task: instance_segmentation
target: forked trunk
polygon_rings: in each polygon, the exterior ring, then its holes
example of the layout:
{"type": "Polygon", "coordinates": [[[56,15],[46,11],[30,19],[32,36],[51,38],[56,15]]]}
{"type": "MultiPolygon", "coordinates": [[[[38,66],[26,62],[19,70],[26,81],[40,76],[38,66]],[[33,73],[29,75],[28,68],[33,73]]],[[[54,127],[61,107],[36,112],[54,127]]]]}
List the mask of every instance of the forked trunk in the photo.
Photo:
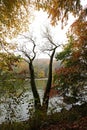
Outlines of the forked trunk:
{"type": "Polygon", "coordinates": [[[44,93],[43,102],[42,106],[45,112],[47,112],[48,108],[49,100],[49,96],[52,84],[52,68],[53,58],[55,53],[55,49],[57,48],[55,48],[52,53],[50,57],[49,70],[48,79],[45,91],[44,93]]]}
{"type": "Polygon", "coordinates": [[[35,110],[38,110],[41,106],[40,98],[37,90],[35,81],[34,68],[31,60],[29,64],[30,76],[31,76],[30,81],[31,87],[33,94],[34,100],[34,104],[35,110]]]}

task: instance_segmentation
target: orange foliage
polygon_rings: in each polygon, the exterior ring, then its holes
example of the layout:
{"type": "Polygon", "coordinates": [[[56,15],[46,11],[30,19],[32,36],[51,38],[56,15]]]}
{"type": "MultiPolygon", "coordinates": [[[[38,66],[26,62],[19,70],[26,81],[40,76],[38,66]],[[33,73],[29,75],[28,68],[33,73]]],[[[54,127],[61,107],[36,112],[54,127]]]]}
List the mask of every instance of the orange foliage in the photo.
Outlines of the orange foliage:
{"type": "Polygon", "coordinates": [[[50,98],[55,96],[58,95],[58,90],[55,89],[55,87],[52,87],[50,91],[50,98]]]}
{"type": "Polygon", "coordinates": [[[66,22],[68,19],[69,13],[72,13],[75,17],[75,15],[79,15],[79,11],[80,12],[82,8],[81,9],[81,4],[80,0],[38,0],[40,1],[36,0],[36,6],[39,10],[41,8],[45,10],[49,15],[50,18],[51,16],[51,21],[53,25],[54,23],[54,26],[57,22],[57,21],[61,20],[62,23],[66,22]]]}
{"type": "Polygon", "coordinates": [[[65,67],[61,67],[60,69],[56,70],[56,74],[61,75],[66,75],[76,73],[78,73],[79,69],[79,68],[78,64],[77,66],[65,67]]]}

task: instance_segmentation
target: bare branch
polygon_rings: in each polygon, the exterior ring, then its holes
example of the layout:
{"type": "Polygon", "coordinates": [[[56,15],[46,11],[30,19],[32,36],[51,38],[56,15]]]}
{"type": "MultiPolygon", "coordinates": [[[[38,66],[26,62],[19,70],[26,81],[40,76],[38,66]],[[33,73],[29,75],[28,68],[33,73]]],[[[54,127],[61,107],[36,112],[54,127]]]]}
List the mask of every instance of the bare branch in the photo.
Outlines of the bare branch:
{"type": "Polygon", "coordinates": [[[35,48],[36,46],[35,41],[31,38],[29,39],[32,41],[33,45],[33,51],[34,55],[32,59],[32,61],[35,59],[36,55],[35,48]]]}
{"type": "MultiPolygon", "coordinates": [[[[30,61],[33,61],[35,58],[36,57],[36,52],[35,52],[35,49],[36,49],[36,44],[35,44],[35,40],[32,35],[29,35],[29,36],[23,34],[21,36],[23,36],[24,37],[24,40],[26,40],[27,39],[28,41],[26,42],[27,44],[29,43],[32,44],[31,47],[30,47],[31,49],[28,49],[28,45],[26,46],[26,44],[22,45],[22,47],[18,50],[24,54],[25,57],[28,58],[28,60],[25,59],[29,63],[30,61]],[[28,61],[28,60],[30,60],[28,61]]],[[[24,42],[25,42],[25,41],[24,42]]]]}
{"type": "Polygon", "coordinates": [[[56,50],[56,48],[60,47],[60,44],[56,43],[55,40],[54,40],[52,35],[51,32],[48,27],[46,27],[44,32],[43,33],[44,42],[43,40],[44,44],[41,49],[41,51],[46,53],[50,55],[51,52],[52,54],[52,51],[56,50]]]}

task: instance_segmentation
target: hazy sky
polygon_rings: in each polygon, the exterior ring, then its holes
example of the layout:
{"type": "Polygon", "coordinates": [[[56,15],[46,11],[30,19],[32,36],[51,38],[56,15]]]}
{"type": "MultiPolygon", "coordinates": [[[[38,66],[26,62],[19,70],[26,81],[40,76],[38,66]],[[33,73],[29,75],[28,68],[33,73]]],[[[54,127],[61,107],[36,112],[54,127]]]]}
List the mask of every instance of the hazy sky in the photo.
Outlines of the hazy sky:
{"type": "MultiPolygon", "coordinates": [[[[42,44],[41,39],[42,32],[44,31],[46,25],[49,29],[50,28],[52,35],[56,43],[57,41],[59,44],[63,44],[61,43],[65,44],[66,42],[66,33],[68,30],[69,26],[73,23],[74,19],[71,15],[69,18],[69,21],[67,26],[65,27],[63,28],[65,29],[61,29],[61,22],[58,22],[58,25],[54,27],[53,26],[52,27],[50,23],[50,19],[48,19],[48,17],[47,13],[42,11],[41,9],[38,13],[38,11],[35,11],[35,17],[33,22],[30,27],[30,32],[33,32],[34,36],[36,36],[38,39],[38,44],[41,45],[42,44]]],[[[39,58],[44,58],[48,57],[46,53],[46,55],[40,53],[39,58]]],[[[59,47],[57,50],[58,52],[62,50],[60,48],[59,47]]]]}
{"type": "MultiPolygon", "coordinates": [[[[39,36],[42,30],[43,31],[44,30],[44,26],[47,26],[45,25],[49,26],[50,22],[50,18],[49,20],[48,17],[47,13],[42,11],[42,10],[38,11],[35,11],[34,13],[35,17],[32,24],[31,23],[31,28],[30,29],[35,32],[35,34],[39,36]]],[[[61,28],[61,24],[62,23],[58,22],[58,26],[52,28],[52,30],[56,35],[57,38],[61,41],[63,41],[63,38],[65,41],[65,34],[70,25],[72,24],[74,20],[75,20],[73,16],[70,15],[69,18],[68,24],[64,29],[63,31],[61,28]]],[[[81,2],[84,8],[85,7],[87,6],[87,0],[81,0],[81,2]]]]}
{"type": "MultiPolygon", "coordinates": [[[[68,26],[64,27],[63,31],[61,28],[61,23],[59,22],[57,26],[53,27],[51,27],[50,23],[50,19],[48,19],[48,17],[47,13],[42,11],[42,10],[38,11],[35,11],[34,13],[35,17],[33,22],[30,27],[30,31],[34,33],[34,36],[35,34],[37,38],[38,36],[38,43],[40,44],[41,37],[40,36],[45,27],[46,26],[50,26],[51,30],[51,31],[53,34],[54,39],[60,43],[61,43],[65,44],[66,42],[66,33],[68,30],[70,26],[75,20],[75,18],[74,17],[70,15],[69,18],[69,20],[67,25],[68,26]]],[[[84,8],[85,7],[87,6],[87,0],[81,0],[81,2],[84,8]]],[[[60,51],[61,49],[60,48],[56,51],[60,51]]],[[[40,55],[40,57],[42,57],[45,55],[40,55]]]]}
{"type": "MultiPolygon", "coordinates": [[[[66,33],[68,30],[68,29],[72,23],[73,23],[75,19],[74,17],[70,15],[69,18],[68,25],[65,27],[64,28],[62,31],[61,26],[61,22],[58,22],[58,25],[54,27],[53,28],[50,24],[50,19],[48,19],[48,17],[47,13],[42,11],[42,10],[38,11],[35,11],[34,14],[34,18],[32,24],[30,26],[29,30],[32,34],[33,33],[34,36],[37,37],[38,40],[37,41],[38,46],[42,44],[41,39],[41,35],[45,27],[46,26],[50,27],[50,29],[55,40],[55,41],[60,43],[61,45],[61,43],[65,44],[66,42],[66,33]]],[[[86,7],[87,3],[87,0],[81,0],[83,7],[86,7]]],[[[40,58],[44,58],[48,56],[43,54],[39,53],[41,54],[38,54],[39,59],[40,58]]],[[[60,47],[58,50],[57,48],[57,51],[61,51],[60,47]]],[[[25,42],[24,41],[23,39],[21,43],[25,42]]],[[[25,45],[28,47],[28,44],[25,45]]],[[[30,49],[30,44],[29,47],[30,49]]]]}

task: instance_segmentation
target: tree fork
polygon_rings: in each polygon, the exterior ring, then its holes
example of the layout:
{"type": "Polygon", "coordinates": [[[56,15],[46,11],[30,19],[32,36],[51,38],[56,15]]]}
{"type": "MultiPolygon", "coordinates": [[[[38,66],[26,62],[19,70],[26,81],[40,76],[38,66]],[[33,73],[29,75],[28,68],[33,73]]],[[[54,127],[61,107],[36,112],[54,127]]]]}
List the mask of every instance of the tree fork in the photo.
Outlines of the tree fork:
{"type": "Polygon", "coordinates": [[[32,91],[33,92],[34,102],[35,110],[36,110],[41,107],[40,97],[39,96],[36,86],[34,72],[34,68],[32,62],[33,61],[30,61],[29,66],[29,67],[31,78],[30,82],[32,91]]]}
{"type": "Polygon", "coordinates": [[[49,96],[51,88],[52,82],[52,67],[53,59],[55,52],[55,51],[57,47],[56,46],[53,50],[53,51],[50,57],[49,68],[49,72],[48,79],[46,87],[44,94],[43,100],[43,104],[42,104],[44,111],[46,111],[47,112],[49,100],[49,96]]]}

